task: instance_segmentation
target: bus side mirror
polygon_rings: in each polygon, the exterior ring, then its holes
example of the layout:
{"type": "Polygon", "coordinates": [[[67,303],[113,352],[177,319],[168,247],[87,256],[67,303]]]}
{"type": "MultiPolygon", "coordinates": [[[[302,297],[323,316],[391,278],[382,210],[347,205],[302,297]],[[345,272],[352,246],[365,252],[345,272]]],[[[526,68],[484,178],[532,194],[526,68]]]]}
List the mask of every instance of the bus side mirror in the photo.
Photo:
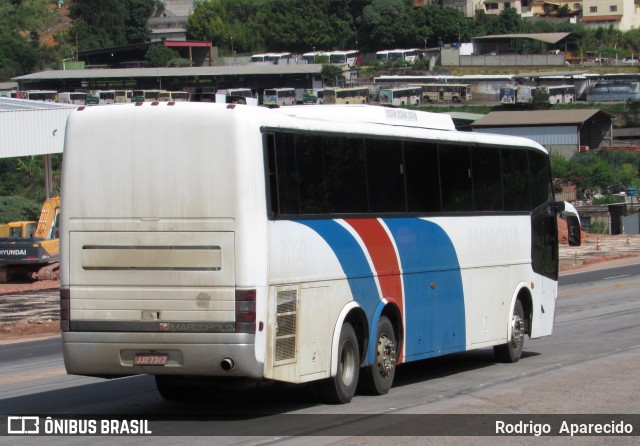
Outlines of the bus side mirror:
{"type": "Polygon", "coordinates": [[[566,221],[568,232],[568,242],[570,246],[581,246],[581,227],[579,215],[574,206],[564,201],[555,203],[556,214],[566,221]]]}

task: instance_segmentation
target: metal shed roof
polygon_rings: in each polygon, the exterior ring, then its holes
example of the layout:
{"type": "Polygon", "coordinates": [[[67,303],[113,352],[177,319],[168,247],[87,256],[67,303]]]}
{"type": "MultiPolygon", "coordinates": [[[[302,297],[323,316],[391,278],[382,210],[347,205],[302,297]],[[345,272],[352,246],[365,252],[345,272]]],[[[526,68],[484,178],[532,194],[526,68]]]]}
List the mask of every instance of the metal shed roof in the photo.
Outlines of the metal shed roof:
{"type": "Polygon", "coordinates": [[[0,158],[40,155],[62,152],[65,132],[66,121],[68,116],[78,106],[65,104],[49,103],[20,99],[0,98],[0,158]]]}
{"type": "Polygon", "coordinates": [[[188,77],[195,76],[264,75],[295,74],[320,74],[322,70],[322,64],[261,65],[255,64],[248,65],[213,67],[184,67],[150,68],[106,69],[76,70],[57,70],[45,71],[16,77],[11,80],[19,81],[77,79],[113,78],[154,77],[188,77]]]}
{"type": "Polygon", "coordinates": [[[574,109],[570,110],[546,110],[524,111],[508,111],[492,112],[477,121],[473,122],[472,127],[497,127],[547,126],[577,125],[582,124],[597,114],[601,114],[608,117],[613,118],[610,113],[597,109],[574,109]]]}

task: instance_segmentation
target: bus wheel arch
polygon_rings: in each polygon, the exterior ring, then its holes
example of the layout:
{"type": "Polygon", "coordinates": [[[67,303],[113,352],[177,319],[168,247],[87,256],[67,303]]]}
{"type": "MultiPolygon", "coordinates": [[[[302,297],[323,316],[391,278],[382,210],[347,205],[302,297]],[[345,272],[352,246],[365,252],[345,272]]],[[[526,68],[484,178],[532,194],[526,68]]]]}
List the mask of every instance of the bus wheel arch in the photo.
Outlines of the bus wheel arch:
{"type": "Polygon", "coordinates": [[[394,305],[387,305],[383,310],[381,314],[372,336],[371,341],[373,343],[374,355],[372,364],[361,369],[360,376],[359,390],[363,393],[374,395],[380,395],[387,394],[391,387],[394,379],[402,344],[402,319],[398,308],[394,305]]]}

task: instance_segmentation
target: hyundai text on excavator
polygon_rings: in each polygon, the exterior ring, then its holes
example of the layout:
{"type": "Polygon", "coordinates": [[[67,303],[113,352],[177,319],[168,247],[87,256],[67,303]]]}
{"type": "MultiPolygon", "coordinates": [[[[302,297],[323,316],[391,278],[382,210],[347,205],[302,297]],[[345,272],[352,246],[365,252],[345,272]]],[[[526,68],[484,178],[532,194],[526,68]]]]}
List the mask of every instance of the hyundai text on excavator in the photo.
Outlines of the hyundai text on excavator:
{"type": "Polygon", "coordinates": [[[24,238],[16,237],[0,237],[0,282],[5,282],[18,278],[36,280],[54,280],[59,278],[59,237],[58,218],[60,211],[60,196],[53,196],[45,201],[33,237],[24,238]]]}

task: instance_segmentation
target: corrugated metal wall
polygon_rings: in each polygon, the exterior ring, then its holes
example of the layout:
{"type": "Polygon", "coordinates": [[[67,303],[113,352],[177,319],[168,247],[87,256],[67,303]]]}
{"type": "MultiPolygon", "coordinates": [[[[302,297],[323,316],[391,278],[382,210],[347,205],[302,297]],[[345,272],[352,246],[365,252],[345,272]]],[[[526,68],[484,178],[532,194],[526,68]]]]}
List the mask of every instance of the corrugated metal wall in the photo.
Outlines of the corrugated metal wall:
{"type": "Polygon", "coordinates": [[[14,110],[0,111],[0,158],[15,157],[56,153],[62,153],[63,147],[66,121],[68,116],[74,108],[33,110],[14,110]]]}
{"type": "Polygon", "coordinates": [[[485,128],[475,128],[474,132],[491,133],[523,137],[531,139],[546,147],[560,145],[578,145],[578,131],[576,126],[542,126],[538,127],[507,127],[485,128]]]}

